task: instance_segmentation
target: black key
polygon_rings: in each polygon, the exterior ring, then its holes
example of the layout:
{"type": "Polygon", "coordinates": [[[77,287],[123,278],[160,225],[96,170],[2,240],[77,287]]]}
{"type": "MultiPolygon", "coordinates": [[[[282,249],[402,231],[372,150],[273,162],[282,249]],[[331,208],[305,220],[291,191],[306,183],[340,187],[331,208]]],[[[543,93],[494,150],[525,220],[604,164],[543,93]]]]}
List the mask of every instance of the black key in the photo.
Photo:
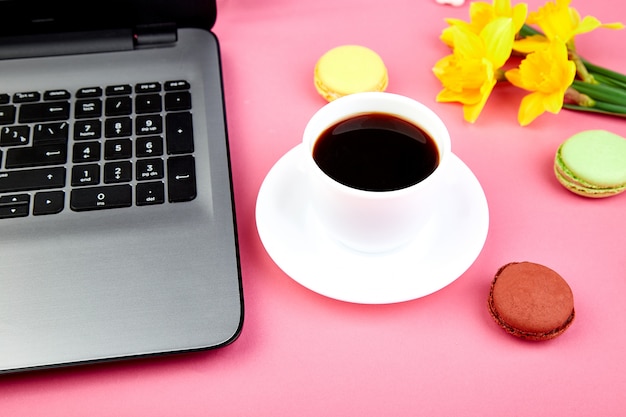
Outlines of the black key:
{"type": "Polygon", "coordinates": [[[68,100],[71,98],[71,94],[66,90],[48,90],[50,91],[45,91],[44,96],[44,100],[46,101],[59,100],[68,100]]]}
{"type": "Polygon", "coordinates": [[[109,138],[116,137],[124,137],[131,136],[132,132],[132,119],[129,117],[122,117],[120,118],[111,118],[105,120],[105,137],[109,138]]]}
{"type": "Polygon", "coordinates": [[[164,182],[145,182],[143,183],[138,183],[136,186],[136,202],[137,206],[143,206],[147,205],[160,204],[164,203],[164,182]]]}
{"type": "Polygon", "coordinates": [[[29,215],[30,196],[28,194],[22,194],[16,195],[4,196],[0,197],[0,218],[7,218],[24,217],[29,215]]]}
{"type": "Polygon", "coordinates": [[[160,179],[164,177],[164,167],[163,160],[159,158],[151,158],[149,159],[141,159],[136,161],[136,179],[139,181],[151,180],[160,179]]]}
{"type": "Polygon", "coordinates": [[[40,92],[34,91],[30,91],[32,92],[22,92],[16,93],[13,95],[13,99],[14,103],[20,103],[35,102],[40,100],[41,96],[40,92]]]}
{"type": "Polygon", "coordinates": [[[14,126],[9,126],[2,128],[0,135],[0,145],[5,146],[25,145],[29,143],[30,129],[28,125],[18,125],[14,126]]]}
{"type": "Polygon", "coordinates": [[[75,104],[75,117],[79,119],[86,118],[96,118],[101,116],[102,112],[102,103],[101,99],[97,98],[91,98],[87,99],[77,100],[75,104]]]}
{"type": "Polygon", "coordinates": [[[97,139],[101,138],[102,133],[101,132],[101,121],[97,119],[91,120],[82,120],[74,122],[74,139],[76,140],[97,139]]]}
{"type": "Polygon", "coordinates": [[[70,196],[70,208],[75,211],[81,211],[129,207],[132,203],[132,187],[129,185],[113,185],[111,186],[90,187],[73,189],[70,196]]]}
{"type": "Polygon", "coordinates": [[[100,142],[94,141],[90,141],[86,142],[78,142],[73,145],[73,152],[72,161],[76,163],[81,163],[99,161],[101,157],[101,147],[100,142]]]}
{"type": "Polygon", "coordinates": [[[65,192],[61,190],[57,191],[37,192],[34,198],[33,215],[40,215],[55,214],[61,212],[64,207],[65,192]]]}
{"type": "Polygon", "coordinates": [[[167,162],[168,174],[168,200],[171,202],[181,202],[193,200],[197,196],[195,166],[195,160],[193,156],[189,155],[184,156],[170,157],[167,162]]]}
{"type": "Polygon", "coordinates": [[[161,136],[146,136],[136,138],[136,156],[139,158],[144,157],[157,156],[161,156],[163,153],[163,140],[161,136]]]}
{"type": "Polygon", "coordinates": [[[53,122],[55,123],[38,124],[34,127],[33,134],[33,145],[41,144],[44,142],[53,142],[66,143],[68,138],[69,124],[66,122],[53,122]]]}
{"type": "Polygon", "coordinates": [[[32,147],[16,148],[8,149],[5,164],[5,168],[15,168],[65,164],[67,159],[67,148],[65,144],[54,143],[54,144],[41,145],[32,147]]]}
{"type": "Polygon", "coordinates": [[[127,95],[131,94],[132,90],[132,86],[126,84],[124,85],[119,85],[107,86],[106,89],[106,95],[108,96],[119,95],[127,95]]]}
{"type": "Polygon", "coordinates": [[[129,161],[117,161],[115,162],[106,163],[104,167],[104,183],[113,183],[130,182],[132,179],[132,163],[129,161]]]}
{"type": "Polygon", "coordinates": [[[104,147],[104,159],[108,160],[123,159],[130,159],[132,156],[132,141],[129,139],[112,139],[105,141],[104,147]]]}
{"type": "Polygon", "coordinates": [[[50,167],[38,169],[0,172],[0,192],[5,192],[24,191],[41,189],[60,188],[65,185],[66,168],[62,167],[50,167]]]}
{"type": "Polygon", "coordinates": [[[72,186],[80,186],[97,185],[100,181],[100,166],[97,164],[83,164],[79,165],[72,166],[71,183],[72,186]]]}
{"type": "Polygon", "coordinates": [[[70,102],[44,102],[42,103],[37,103],[25,104],[20,107],[18,119],[20,123],[43,122],[65,120],[69,118],[70,102]]]}
{"type": "Polygon", "coordinates": [[[183,80],[175,80],[171,81],[167,81],[165,84],[165,87],[164,87],[166,91],[181,90],[186,90],[190,88],[190,84],[187,81],[183,80]]]}
{"type": "Polygon", "coordinates": [[[79,98],[99,97],[101,96],[103,92],[101,87],[87,87],[79,89],[76,93],[76,97],[79,98]]]}
{"type": "Polygon", "coordinates": [[[121,96],[117,97],[111,97],[106,99],[105,106],[105,116],[116,116],[127,115],[131,114],[132,110],[132,101],[130,97],[126,96],[121,96]]]}
{"type": "Polygon", "coordinates": [[[5,93],[1,93],[0,96],[0,104],[8,104],[10,101],[10,95],[5,93]]]}
{"type": "Polygon", "coordinates": [[[191,94],[187,91],[179,91],[165,94],[165,107],[166,111],[172,111],[187,110],[191,109],[191,94]]]}
{"type": "Polygon", "coordinates": [[[158,82],[149,82],[147,83],[140,83],[135,85],[135,91],[137,94],[146,93],[150,93],[157,92],[161,91],[161,84],[158,82]]]}
{"type": "Polygon", "coordinates": [[[162,117],[158,114],[151,115],[147,115],[137,116],[136,121],[136,135],[159,134],[163,132],[162,123],[162,117]]]}
{"type": "Polygon", "coordinates": [[[4,105],[0,106],[0,125],[9,124],[13,124],[15,120],[16,113],[16,109],[15,106],[11,105],[4,105]]]}
{"type": "Polygon", "coordinates": [[[192,115],[188,112],[183,112],[181,113],[170,113],[166,115],[166,133],[167,153],[170,154],[192,153],[194,149],[193,138],[192,115]]]}
{"type": "Polygon", "coordinates": [[[157,113],[161,112],[162,108],[161,96],[158,94],[142,94],[135,97],[135,106],[137,114],[152,113],[157,113]]]}

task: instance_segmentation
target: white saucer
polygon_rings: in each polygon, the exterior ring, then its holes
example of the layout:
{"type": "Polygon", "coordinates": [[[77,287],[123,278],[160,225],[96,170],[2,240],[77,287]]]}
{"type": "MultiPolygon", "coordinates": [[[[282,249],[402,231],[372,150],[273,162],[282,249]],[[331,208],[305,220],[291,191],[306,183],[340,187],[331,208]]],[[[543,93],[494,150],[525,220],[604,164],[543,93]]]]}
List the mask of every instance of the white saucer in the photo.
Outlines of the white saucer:
{"type": "Polygon", "coordinates": [[[301,166],[303,146],[298,145],[283,156],[268,173],[259,191],[256,207],[256,220],[259,236],[266,250],[275,263],[291,278],[311,290],[328,297],[349,302],[368,304],[386,304],[416,299],[430,294],[452,283],[469,268],[481,252],[487,236],[489,221],[488,206],[482,187],[470,169],[457,157],[453,155],[447,187],[443,189],[439,210],[427,227],[414,241],[398,250],[381,254],[369,254],[353,251],[324,234],[309,206],[306,188],[307,181],[301,166]]]}

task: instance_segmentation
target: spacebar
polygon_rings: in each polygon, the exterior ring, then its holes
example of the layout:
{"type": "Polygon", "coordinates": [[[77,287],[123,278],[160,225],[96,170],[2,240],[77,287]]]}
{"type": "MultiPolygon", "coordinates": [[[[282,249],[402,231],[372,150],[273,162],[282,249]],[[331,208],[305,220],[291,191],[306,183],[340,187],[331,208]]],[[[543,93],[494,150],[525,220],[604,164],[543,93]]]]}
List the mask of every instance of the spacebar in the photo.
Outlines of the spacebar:
{"type": "Polygon", "coordinates": [[[131,206],[132,202],[132,187],[129,185],[116,185],[110,186],[79,188],[71,190],[70,205],[71,209],[75,211],[82,211],[106,209],[125,207],[131,206]]]}

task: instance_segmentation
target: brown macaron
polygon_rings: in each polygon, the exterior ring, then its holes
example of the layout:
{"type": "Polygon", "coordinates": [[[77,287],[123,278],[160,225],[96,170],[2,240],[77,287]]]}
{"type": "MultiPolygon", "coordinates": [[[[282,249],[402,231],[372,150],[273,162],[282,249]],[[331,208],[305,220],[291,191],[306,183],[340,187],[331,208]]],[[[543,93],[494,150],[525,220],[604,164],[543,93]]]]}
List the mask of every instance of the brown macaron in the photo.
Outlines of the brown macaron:
{"type": "Polygon", "coordinates": [[[538,341],[552,339],[562,334],[571,324],[575,316],[573,294],[567,282],[557,273],[548,267],[530,262],[512,262],[501,267],[497,272],[491,284],[488,300],[488,306],[490,314],[498,324],[509,333],[519,338],[538,341]]]}

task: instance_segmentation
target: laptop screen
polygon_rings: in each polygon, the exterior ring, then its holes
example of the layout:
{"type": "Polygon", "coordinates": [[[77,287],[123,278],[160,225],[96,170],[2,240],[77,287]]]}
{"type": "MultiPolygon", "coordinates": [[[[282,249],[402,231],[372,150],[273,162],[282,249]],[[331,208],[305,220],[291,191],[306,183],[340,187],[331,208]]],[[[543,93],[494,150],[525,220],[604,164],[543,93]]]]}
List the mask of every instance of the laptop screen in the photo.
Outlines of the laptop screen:
{"type": "Polygon", "coordinates": [[[0,37],[5,36],[30,35],[36,34],[128,28],[136,28],[146,25],[176,23],[177,27],[194,27],[210,29],[216,20],[216,1],[202,0],[120,0],[86,1],[80,2],[61,0],[0,0],[0,37]]]}

